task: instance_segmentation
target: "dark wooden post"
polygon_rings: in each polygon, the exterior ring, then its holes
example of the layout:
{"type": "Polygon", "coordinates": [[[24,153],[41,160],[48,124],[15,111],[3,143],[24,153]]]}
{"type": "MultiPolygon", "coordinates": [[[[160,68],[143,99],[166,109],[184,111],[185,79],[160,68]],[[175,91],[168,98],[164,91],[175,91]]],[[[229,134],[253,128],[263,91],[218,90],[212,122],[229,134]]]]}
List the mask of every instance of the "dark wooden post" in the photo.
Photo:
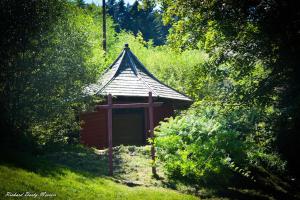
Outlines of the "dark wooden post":
{"type": "Polygon", "coordinates": [[[108,147],[109,147],[108,151],[109,167],[109,175],[113,175],[113,157],[112,140],[112,95],[110,94],[108,94],[108,108],[107,110],[108,114],[107,118],[108,117],[107,123],[108,127],[108,147]]]}
{"type": "Polygon", "coordinates": [[[152,141],[151,144],[151,155],[153,164],[152,167],[152,174],[155,176],[157,176],[155,164],[155,152],[153,140],[154,139],[154,135],[153,128],[154,130],[153,115],[153,105],[152,92],[149,92],[149,96],[148,100],[149,106],[149,125],[150,137],[152,141]]]}
{"type": "Polygon", "coordinates": [[[102,14],[103,20],[103,28],[102,26],[103,30],[103,49],[105,52],[105,54],[107,50],[106,45],[106,7],[105,0],[102,0],[102,9],[103,7],[102,12],[103,16],[102,14]]]}

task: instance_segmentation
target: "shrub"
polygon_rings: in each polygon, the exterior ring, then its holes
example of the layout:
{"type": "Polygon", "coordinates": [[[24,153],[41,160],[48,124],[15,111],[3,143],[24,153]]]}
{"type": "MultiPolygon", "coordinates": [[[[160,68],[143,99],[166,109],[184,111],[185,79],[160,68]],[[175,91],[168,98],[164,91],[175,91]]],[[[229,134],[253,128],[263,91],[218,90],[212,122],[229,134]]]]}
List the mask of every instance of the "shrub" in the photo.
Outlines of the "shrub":
{"type": "Polygon", "coordinates": [[[157,149],[158,158],[162,161],[170,177],[195,183],[202,183],[225,184],[234,173],[236,172],[246,177],[253,178],[249,170],[251,166],[257,166],[266,163],[270,166],[275,166],[284,170],[284,163],[277,154],[268,151],[259,143],[252,138],[253,134],[253,130],[249,124],[246,124],[249,120],[247,116],[254,113],[241,112],[242,109],[232,110],[232,112],[224,112],[224,108],[217,106],[204,107],[200,106],[190,110],[190,111],[174,118],[169,118],[168,122],[162,122],[155,132],[155,145],[157,149]]]}

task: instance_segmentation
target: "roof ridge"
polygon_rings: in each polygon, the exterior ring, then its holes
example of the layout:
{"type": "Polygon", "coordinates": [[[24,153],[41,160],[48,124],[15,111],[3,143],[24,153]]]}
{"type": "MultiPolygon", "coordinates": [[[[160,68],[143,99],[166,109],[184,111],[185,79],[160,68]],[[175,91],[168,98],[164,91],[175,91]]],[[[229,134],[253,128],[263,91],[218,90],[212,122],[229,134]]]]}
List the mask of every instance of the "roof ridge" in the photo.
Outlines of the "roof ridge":
{"type": "Polygon", "coordinates": [[[113,74],[103,86],[100,90],[95,93],[97,94],[104,90],[108,84],[112,82],[114,79],[117,73],[118,72],[121,65],[124,59],[124,57],[126,53],[125,48],[122,52],[111,66],[108,68],[106,72],[110,69],[112,69],[113,64],[114,64],[118,61],[117,60],[121,59],[120,63],[119,63],[117,68],[113,74]]]}
{"type": "Polygon", "coordinates": [[[156,96],[159,96],[157,92],[151,88],[152,87],[148,85],[150,84],[146,83],[146,82],[140,75],[135,64],[132,60],[131,55],[133,55],[133,54],[129,49],[129,55],[128,53],[129,59],[131,63],[134,68],[134,70],[136,74],[137,77],[142,81],[143,81],[143,82],[150,90],[153,94],[156,94],[156,96]]]}
{"type": "Polygon", "coordinates": [[[128,53],[129,60],[131,63],[133,67],[132,67],[134,72],[137,77],[138,75],[138,71],[136,66],[132,60],[131,59],[131,54],[130,56],[131,50],[130,52],[129,48],[127,53],[128,53]]]}

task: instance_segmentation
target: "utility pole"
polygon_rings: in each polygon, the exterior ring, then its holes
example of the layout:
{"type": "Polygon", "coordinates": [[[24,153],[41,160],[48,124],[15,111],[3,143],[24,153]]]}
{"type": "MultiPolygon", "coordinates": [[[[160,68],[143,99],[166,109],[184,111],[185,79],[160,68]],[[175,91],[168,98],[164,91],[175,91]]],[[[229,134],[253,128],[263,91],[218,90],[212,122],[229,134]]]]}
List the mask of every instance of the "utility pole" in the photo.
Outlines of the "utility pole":
{"type": "Polygon", "coordinates": [[[102,0],[102,4],[103,12],[102,10],[103,16],[102,15],[103,19],[103,49],[106,54],[107,49],[106,46],[106,7],[105,0],[102,0]]]}

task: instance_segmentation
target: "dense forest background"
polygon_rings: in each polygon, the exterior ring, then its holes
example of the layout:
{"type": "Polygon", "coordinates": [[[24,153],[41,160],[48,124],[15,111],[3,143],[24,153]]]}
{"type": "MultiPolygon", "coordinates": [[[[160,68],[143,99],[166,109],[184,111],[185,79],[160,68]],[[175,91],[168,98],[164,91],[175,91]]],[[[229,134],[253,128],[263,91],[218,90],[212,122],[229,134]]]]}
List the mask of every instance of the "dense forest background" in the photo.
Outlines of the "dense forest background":
{"type": "Polygon", "coordinates": [[[84,87],[96,81],[103,70],[115,59],[125,43],[129,43],[131,49],[150,71],[167,84],[191,96],[194,100],[192,107],[166,122],[156,129],[156,138],[154,142],[158,151],[158,158],[163,161],[170,176],[191,183],[205,183],[221,180],[226,182],[234,172],[250,179],[255,179],[255,169],[261,167],[273,173],[299,178],[299,167],[298,156],[300,139],[299,132],[300,95],[299,74],[300,7],[298,2],[291,0],[250,1],[168,0],[149,0],[137,1],[132,5],[125,5],[124,1],[109,0],[107,4],[108,8],[107,34],[108,53],[104,53],[101,46],[102,32],[102,9],[94,4],[86,4],[82,1],[40,0],[25,1],[5,0],[0,2],[1,12],[1,88],[1,147],[25,149],[34,153],[42,153],[45,148],[57,144],[78,144],[80,123],[78,117],[79,113],[90,108],[91,104],[101,100],[99,97],[86,97],[83,93],[84,87]]]}

